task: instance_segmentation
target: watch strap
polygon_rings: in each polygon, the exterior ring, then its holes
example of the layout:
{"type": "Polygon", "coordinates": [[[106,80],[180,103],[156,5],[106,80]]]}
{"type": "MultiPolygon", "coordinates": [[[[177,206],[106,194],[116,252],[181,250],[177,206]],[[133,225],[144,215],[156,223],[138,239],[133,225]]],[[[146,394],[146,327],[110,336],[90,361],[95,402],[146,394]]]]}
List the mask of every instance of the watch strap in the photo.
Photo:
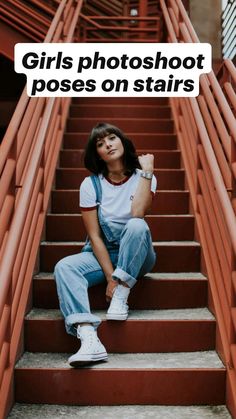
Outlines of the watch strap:
{"type": "Polygon", "coordinates": [[[153,172],[145,171],[142,170],[141,173],[141,177],[145,178],[146,179],[151,180],[153,176],[153,172]]]}

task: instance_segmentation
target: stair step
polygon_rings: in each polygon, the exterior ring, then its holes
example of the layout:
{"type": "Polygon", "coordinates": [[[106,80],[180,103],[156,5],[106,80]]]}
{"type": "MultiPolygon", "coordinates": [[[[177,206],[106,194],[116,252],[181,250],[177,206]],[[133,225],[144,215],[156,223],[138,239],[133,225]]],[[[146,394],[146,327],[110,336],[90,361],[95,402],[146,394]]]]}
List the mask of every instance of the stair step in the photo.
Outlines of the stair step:
{"type": "Polygon", "coordinates": [[[41,419],[44,417],[51,419],[65,418],[72,419],[78,418],[93,419],[145,419],[199,419],[230,419],[231,417],[226,407],[222,405],[218,406],[154,406],[143,405],[119,406],[75,406],[31,404],[31,405],[17,403],[7,418],[12,419],[41,419]]]}
{"type": "MultiPolygon", "coordinates": [[[[86,176],[91,175],[86,169],[80,168],[59,168],[56,172],[56,188],[63,189],[70,189],[79,188],[81,183],[86,176]]],[[[154,174],[158,177],[158,188],[165,190],[183,190],[185,186],[184,181],[185,173],[183,169],[157,169],[159,170],[154,170],[154,174]]]]}
{"type": "Polygon", "coordinates": [[[131,108],[130,104],[116,104],[112,105],[102,103],[98,105],[91,104],[85,105],[82,104],[72,105],[70,109],[70,117],[94,117],[98,119],[101,118],[106,121],[112,118],[118,117],[121,118],[127,117],[132,118],[171,118],[171,110],[170,106],[162,106],[154,104],[144,105],[146,104],[133,105],[131,108]]]}
{"type": "Polygon", "coordinates": [[[131,106],[140,105],[157,105],[161,106],[163,105],[165,106],[169,104],[169,98],[167,97],[159,97],[151,98],[153,97],[148,98],[138,97],[87,97],[76,98],[76,97],[72,99],[72,104],[91,105],[99,105],[103,104],[110,105],[133,105],[131,106]]]}
{"type": "MultiPolygon", "coordinates": [[[[165,149],[163,150],[172,149],[176,149],[177,145],[177,139],[176,134],[172,134],[160,133],[162,134],[154,133],[147,133],[145,132],[139,133],[128,130],[126,132],[127,137],[131,139],[134,144],[136,149],[141,148],[148,148],[154,150],[158,150],[165,149]]],[[[84,148],[87,142],[89,134],[89,130],[85,132],[65,133],[64,136],[64,148],[73,149],[84,148]]]]}
{"type": "MultiPolygon", "coordinates": [[[[192,240],[194,237],[194,217],[190,215],[147,215],[145,219],[151,230],[153,240],[165,241],[170,240],[192,240]]],[[[81,241],[85,240],[87,235],[82,218],[82,215],[78,214],[48,214],[46,220],[46,240],[52,241],[69,240],[67,241],[79,240],[81,241]]]]}
{"type": "MultiPolygon", "coordinates": [[[[148,353],[153,352],[174,352],[208,350],[214,349],[215,343],[215,319],[207,309],[183,309],[181,310],[162,310],[130,311],[128,320],[124,322],[107,321],[105,315],[107,311],[98,311],[92,312],[102,319],[102,323],[99,329],[98,333],[108,352],[129,352],[131,353],[142,352],[148,353]]],[[[25,349],[30,352],[75,352],[78,348],[78,341],[73,337],[65,333],[64,320],[59,310],[46,310],[34,309],[25,317],[25,349]]]]}
{"type": "MultiPolygon", "coordinates": [[[[145,132],[147,133],[151,132],[156,133],[173,133],[174,128],[174,124],[173,120],[169,119],[145,118],[117,118],[119,117],[112,118],[110,117],[108,122],[112,125],[119,127],[123,132],[132,131],[141,132],[141,133],[145,132]]],[[[76,132],[91,131],[94,126],[99,122],[99,119],[90,117],[84,118],[80,118],[68,118],[67,123],[67,131],[72,132],[76,132]]]]}
{"type": "MultiPolygon", "coordinates": [[[[191,241],[180,241],[182,242],[175,241],[167,242],[153,242],[156,251],[158,256],[153,271],[162,272],[181,272],[185,271],[196,272],[200,270],[200,247],[199,243],[191,241]]],[[[52,272],[56,263],[61,259],[66,256],[80,252],[85,242],[42,242],[40,248],[40,263],[42,271],[52,272]]]]}
{"type": "MultiPolygon", "coordinates": [[[[189,209],[189,191],[172,191],[158,190],[154,197],[152,204],[151,214],[165,215],[172,214],[184,214],[188,213],[189,209]]],[[[79,204],[79,190],[77,189],[75,190],[53,190],[51,196],[51,211],[54,213],[80,213],[79,204]]]]}
{"type": "MultiPolygon", "coordinates": [[[[154,155],[155,167],[156,169],[163,168],[180,168],[180,151],[176,150],[169,150],[153,151],[152,149],[148,150],[149,149],[141,150],[140,149],[136,151],[138,155],[143,154],[150,153],[154,155]]],[[[62,150],[60,154],[60,167],[65,168],[75,168],[84,167],[83,158],[84,150],[76,150],[62,150]]]]}
{"type": "Polygon", "coordinates": [[[46,353],[25,353],[16,366],[15,375],[15,397],[17,402],[32,403],[73,404],[90,405],[139,404],[183,405],[196,404],[223,404],[225,400],[225,383],[226,379],[225,368],[217,355],[214,351],[200,352],[137,354],[109,354],[109,362],[78,369],[68,367],[67,359],[70,354],[46,353]]]}
{"type": "MultiPolygon", "coordinates": [[[[171,309],[205,307],[207,303],[207,279],[201,273],[187,273],[155,273],[146,275],[143,279],[139,279],[130,296],[129,301],[129,305],[131,309],[171,309]]],[[[34,306],[40,308],[50,308],[48,309],[58,308],[58,299],[56,290],[56,286],[52,273],[42,273],[34,276],[33,287],[33,296],[34,306]]],[[[108,305],[105,301],[105,283],[96,286],[89,289],[89,298],[92,309],[104,309],[108,305]]]]}

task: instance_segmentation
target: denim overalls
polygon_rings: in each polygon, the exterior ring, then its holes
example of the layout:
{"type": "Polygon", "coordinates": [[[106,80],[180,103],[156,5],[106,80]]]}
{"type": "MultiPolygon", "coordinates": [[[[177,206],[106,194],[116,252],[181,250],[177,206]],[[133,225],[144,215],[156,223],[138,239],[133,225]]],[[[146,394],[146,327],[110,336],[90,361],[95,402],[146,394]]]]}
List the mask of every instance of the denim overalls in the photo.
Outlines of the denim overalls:
{"type": "MultiPolygon", "coordinates": [[[[155,263],[156,255],[153,248],[151,236],[149,228],[144,219],[138,218],[130,218],[126,224],[115,222],[106,222],[101,213],[102,190],[100,180],[98,176],[92,175],[91,179],[96,192],[96,201],[98,205],[98,217],[103,236],[103,239],[110,256],[111,261],[115,269],[112,275],[114,279],[124,281],[131,289],[135,284],[138,277],[142,276],[151,271],[155,263]]],[[[89,240],[87,239],[85,245],[82,249],[81,253],[66,257],[58,262],[54,270],[61,312],[65,318],[65,324],[67,332],[76,336],[76,329],[74,325],[80,323],[91,323],[97,328],[101,321],[99,317],[91,314],[87,288],[106,281],[103,271],[94,254],[89,240]]]]}
{"type": "MultiPolygon", "coordinates": [[[[108,250],[116,250],[119,248],[120,238],[123,229],[124,229],[125,225],[124,223],[114,222],[110,222],[112,221],[107,222],[102,215],[101,207],[102,195],[102,190],[100,180],[97,175],[90,176],[94,188],[96,193],[96,198],[98,217],[100,228],[101,228],[104,242],[108,250]]],[[[92,251],[90,243],[88,239],[86,239],[86,243],[81,252],[88,251],[92,251]]]]}

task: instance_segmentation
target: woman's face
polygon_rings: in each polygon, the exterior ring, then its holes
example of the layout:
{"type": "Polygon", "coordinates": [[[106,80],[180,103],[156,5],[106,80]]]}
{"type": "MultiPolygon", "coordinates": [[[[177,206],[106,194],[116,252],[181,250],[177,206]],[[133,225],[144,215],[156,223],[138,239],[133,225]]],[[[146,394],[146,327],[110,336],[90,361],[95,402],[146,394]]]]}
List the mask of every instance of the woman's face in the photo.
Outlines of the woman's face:
{"type": "Polygon", "coordinates": [[[124,148],[122,143],[119,137],[118,138],[115,134],[111,133],[105,137],[97,140],[96,145],[97,152],[100,158],[106,163],[111,163],[118,160],[121,160],[124,154],[124,148]]]}

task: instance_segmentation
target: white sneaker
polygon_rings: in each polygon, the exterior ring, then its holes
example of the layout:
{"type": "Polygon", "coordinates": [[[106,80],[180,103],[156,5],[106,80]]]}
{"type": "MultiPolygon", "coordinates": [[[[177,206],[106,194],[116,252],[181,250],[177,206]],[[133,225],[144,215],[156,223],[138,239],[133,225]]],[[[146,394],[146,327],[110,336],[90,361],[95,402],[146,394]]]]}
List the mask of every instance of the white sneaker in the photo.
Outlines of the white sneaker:
{"type": "Polygon", "coordinates": [[[129,308],[127,304],[127,300],[130,292],[130,288],[124,286],[119,284],[115,289],[109,308],[107,312],[106,317],[108,320],[126,320],[128,317],[128,312],[129,308]]]}
{"type": "Polygon", "coordinates": [[[77,367],[88,364],[92,362],[101,361],[107,361],[108,359],[107,353],[105,348],[102,344],[97,335],[97,333],[92,325],[87,325],[83,326],[78,326],[77,332],[77,336],[81,341],[81,346],[79,350],[67,360],[72,367],[77,367]]]}

